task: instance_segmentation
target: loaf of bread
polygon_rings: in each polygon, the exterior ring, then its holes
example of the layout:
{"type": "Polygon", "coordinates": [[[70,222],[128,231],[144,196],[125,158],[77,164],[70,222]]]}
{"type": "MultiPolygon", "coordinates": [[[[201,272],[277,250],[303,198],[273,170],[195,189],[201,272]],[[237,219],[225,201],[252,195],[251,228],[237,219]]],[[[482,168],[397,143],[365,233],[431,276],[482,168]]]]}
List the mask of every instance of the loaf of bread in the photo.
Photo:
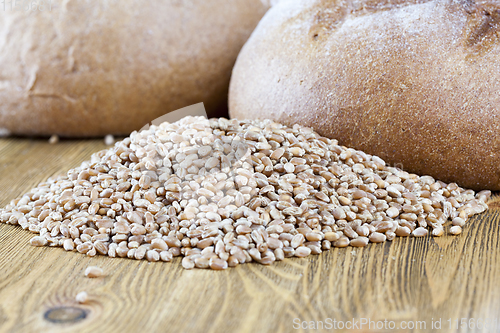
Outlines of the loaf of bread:
{"type": "Polygon", "coordinates": [[[83,0],[61,1],[51,1],[51,7],[35,7],[28,11],[24,8],[11,9],[10,3],[0,16],[0,129],[21,135],[99,136],[107,134],[127,134],[166,113],[193,104],[203,102],[210,114],[227,104],[227,92],[232,67],[240,49],[270,5],[270,0],[185,0],[151,1],[129,0],[83,0]]]}
{"type": "Polygon", "coordinates": [[[232,75],[229,106],[231,116],[239,118],[270,118],[288,125],[297,123],[312,127],[322,135],[338,139],[340,143],[381,157],[388,163],[418,174],[427,174],[446,182],[455,182],[468,188],[500,190],[500,5],[499,1],[447,0],[344,0],[282,0],[266,14],[240,53],[232,75]]]}

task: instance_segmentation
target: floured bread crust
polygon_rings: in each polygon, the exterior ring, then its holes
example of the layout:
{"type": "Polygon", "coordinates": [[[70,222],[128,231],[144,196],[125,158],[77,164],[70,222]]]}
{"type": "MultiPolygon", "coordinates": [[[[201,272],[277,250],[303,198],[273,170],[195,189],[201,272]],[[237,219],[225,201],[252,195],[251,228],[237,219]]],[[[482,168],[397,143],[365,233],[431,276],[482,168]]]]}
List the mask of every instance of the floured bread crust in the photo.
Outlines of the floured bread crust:
{"type": "Polygon", "coordinates": [[[447,182],[457,182],[463,187],[500,190],[500,3],[493,1],[339,1],[315,0],[311,1],[283,0],[267,13],[240,54],[233,72],[230,90],[230,116],[241,118],[270,118],[288,125],[296,123],[312,127],[322,135],[338,139],[340,143],[381,157],[389,163],[419,174],[428,174],[447,182]]]}
{"type": "Polygon", "coordinates": [[[103,1],[99,0],[73,1],[53,0],[51,10],[38,11],[6,10],[0,16],[0,127],[20,135],[99,136],[107,134],[127,134],[165,113],[203,101],[209,113],[226,104],[230,73],[238,52],[269,6],[260,0],[177,0],[146,2],[137,0],[103,1]]]}

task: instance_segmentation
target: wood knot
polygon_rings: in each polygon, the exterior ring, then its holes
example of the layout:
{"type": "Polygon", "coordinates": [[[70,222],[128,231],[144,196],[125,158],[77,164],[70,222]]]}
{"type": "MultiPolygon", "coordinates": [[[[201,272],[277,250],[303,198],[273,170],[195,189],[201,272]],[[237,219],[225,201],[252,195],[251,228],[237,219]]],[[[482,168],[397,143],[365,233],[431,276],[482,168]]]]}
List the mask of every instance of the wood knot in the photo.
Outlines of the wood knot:
{"type": "Polygon", "coordinates": [[[52,308],[46,311],[44,315],[44,319],[52,323],[63,324],[69,324],[76,323],[83,320],[87,317],[87,311],[83,309],[77,307],[69,306],[63,306],[61,307],[52,308]]]}

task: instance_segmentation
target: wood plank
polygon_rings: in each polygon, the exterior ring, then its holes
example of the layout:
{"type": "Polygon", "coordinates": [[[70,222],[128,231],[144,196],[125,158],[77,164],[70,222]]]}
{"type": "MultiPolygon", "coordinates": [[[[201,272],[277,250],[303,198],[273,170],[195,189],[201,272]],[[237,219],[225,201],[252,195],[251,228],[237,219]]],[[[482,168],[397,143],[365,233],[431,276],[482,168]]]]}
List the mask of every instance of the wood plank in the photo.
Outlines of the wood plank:
{"type": "MultiPolygon", "coordinates": [[[[140,331],[219,332],[294,332],[294,321],[324,321],[328,318],[344,321],[363,318],[393,321],[397,327],[405,321],[424,321],[427,329],[397,330],[403,332],[431,331],[432,319],[442,318],[442,332],[454,332],[460,330],[450,329],[448,319],[471,318],[500,320],[500,286],[499,199],[489,204],[493,209],[473,219],[460,237],[453,236],[397,239],[383,244],[371,244],[365,248],[336,249],[303,259],[287,259],[269,266],[247,264],[221,272],[206,270],[183,270],[179,258],[170,263],[157,263],[99,256],[91,258],[74,252],[69,253],[59,248],[36,248],[29,245],[30,233],[14,226],[0,224],[0,332],[91,332],[140,331]],[[47,311],[63,306],[63,314],[76,319],[85,318],[64,323],[51,322],[45,318],[47,311]],[[106,274],[105,278],[89,279],[84,277],[84,269],[90,265],[102,266],[106,274]],[[90,302],[84,305],[77,304],[74,298],[79,291],[88,291],[90,302]]],[[[1,139],[0,144],[0,207],[51,175],[67,171],[89,157],[91,153],[105,148],[102,140],[64,141],[53,146],[44,141],[17,139],[1,139]]],[[[496,332],[500,330],[496,327],[486,330],[472,329],[460,331],[496,332]]],[[[65,318],[60,313],[52,312],[52,318],[65,318]]]]}

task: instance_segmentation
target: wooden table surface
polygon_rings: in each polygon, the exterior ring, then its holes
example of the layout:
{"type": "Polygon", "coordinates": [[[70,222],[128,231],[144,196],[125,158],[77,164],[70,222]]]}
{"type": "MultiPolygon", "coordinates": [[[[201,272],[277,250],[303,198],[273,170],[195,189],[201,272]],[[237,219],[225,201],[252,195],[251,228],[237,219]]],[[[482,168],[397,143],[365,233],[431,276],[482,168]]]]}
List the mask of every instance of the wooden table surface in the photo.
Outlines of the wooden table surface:
{"type": "MultiPolygon", "coordinates": [[[[441,329],[435,332],[500,332],[500,273],[499,210],[500,204],[493,200],[488,212],[473,218],[460,237],[446,236],[438,238],[399,238],[384,244],[371,244],[365,248],[350,248],[335,249],[303,259],[289,259],[267,266],[252,263],[222,271],[181,269],[179,257],[170,263],[140,261],[100,256],[91,257],[57,248],[39,248],[28,245],[32,234],[15,226],[0,224],[0,332],[288,332],[313,331],[311,325],[323,325],[326,332],[428,332],[441,321],[441,329]],[[104,268],[105,277],[94,279],[84,278],[84,271],[90,264],[104,268]],[[82,291],[88,292],[90,301],[83,306],[75,302],[75,295],[82,291]],[[488,328],[478,328],[488,320],[488,328]],[[334,325],[339,330],[327,329],[334,325]],[[370,330],[367,321],[372,321],[370,330]]],[[[64,172],[88,158],[92,152],[105,148],[103,140],[65,141],[50,146],[45,140],[13,139],[0,139],[0,203],[1,207],[55,173],[64,172]]]]}

